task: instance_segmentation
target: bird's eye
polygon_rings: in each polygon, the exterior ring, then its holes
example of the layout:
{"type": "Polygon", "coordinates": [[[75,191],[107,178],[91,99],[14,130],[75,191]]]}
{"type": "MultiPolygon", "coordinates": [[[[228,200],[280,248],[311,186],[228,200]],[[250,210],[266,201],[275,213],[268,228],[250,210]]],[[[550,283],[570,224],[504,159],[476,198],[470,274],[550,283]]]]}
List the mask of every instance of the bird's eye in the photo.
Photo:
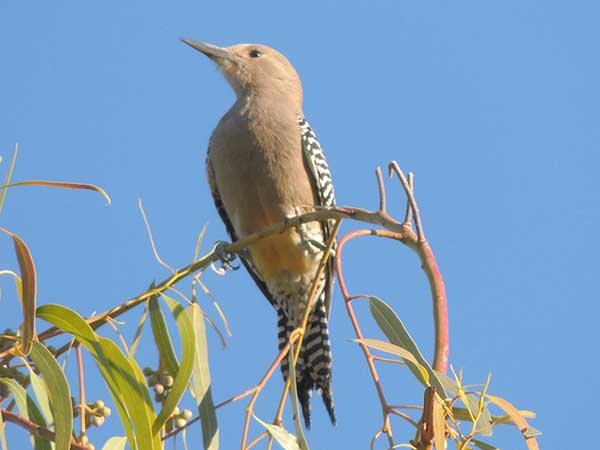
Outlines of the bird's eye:
{"type": "Polygon", "coordinates": [[[251,51],[250,49],[249,56],[252,58],[257,58],[261,56],[262,54],[261,50],[253,49],[251,51]]]}

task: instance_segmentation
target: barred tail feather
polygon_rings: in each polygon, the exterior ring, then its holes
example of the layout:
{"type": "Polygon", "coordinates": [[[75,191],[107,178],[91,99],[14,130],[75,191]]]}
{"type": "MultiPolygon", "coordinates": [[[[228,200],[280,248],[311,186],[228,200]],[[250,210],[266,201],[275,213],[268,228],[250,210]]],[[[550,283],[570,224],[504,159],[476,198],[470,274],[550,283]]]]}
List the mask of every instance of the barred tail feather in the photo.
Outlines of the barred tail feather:
{"type": "MultiPolygon", "coordinates": [[[[321,295],[309,317],[307,330],[296,366],[296,374],[298,395],[302,410],[306,427],[310,429],[310,399],[313,389],[317,389],[320,393],[332,423],[335,425],[336,421],[334,404],[332,394],[331,372],[332,364],[332,357],[329,336],[327,316],[324,301],[324,295],[321,295]]],[[[282,311],[278,311],[278,338],[280,351],[287,344],[290,335],[294,328],[282,311]]],[[[281,368],[284,379],[288,378],[289,364],[287,358],[281,361],[281,368]]]]}

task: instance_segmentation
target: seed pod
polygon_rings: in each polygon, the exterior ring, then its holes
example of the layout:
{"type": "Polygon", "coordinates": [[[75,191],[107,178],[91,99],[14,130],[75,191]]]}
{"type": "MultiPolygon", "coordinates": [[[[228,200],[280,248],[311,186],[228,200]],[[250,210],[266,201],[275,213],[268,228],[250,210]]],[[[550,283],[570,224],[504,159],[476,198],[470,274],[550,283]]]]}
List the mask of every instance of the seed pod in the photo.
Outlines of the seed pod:
{"type": "Polygon", "coordinates": [[[93,420],[93,424],[97,427],[99,427],[105,422],[105,418],[100,416],[94,416],[92,420],[93,420]]]}
{"type": "Polygon", "coordinates": [[[149,376],[147,380],[148,386],[152,386],[158,383],[159,381],[158,377],[156,373],[153,373],[153,374],[149,376]]]}
{"type": "Polygon", "coordinates": [[[97,409],[101,409],[104,408],[105,404],[103,400],[98,400],[91,405],[92,409],[97,408],[97,409]]]}
{"type": "Polygon", "coordinates": [[[162,375],[160,378],[160,382],[167,388],[168,388],[172,387],[174,382],[174,378],[170,375],[162,375]]]}

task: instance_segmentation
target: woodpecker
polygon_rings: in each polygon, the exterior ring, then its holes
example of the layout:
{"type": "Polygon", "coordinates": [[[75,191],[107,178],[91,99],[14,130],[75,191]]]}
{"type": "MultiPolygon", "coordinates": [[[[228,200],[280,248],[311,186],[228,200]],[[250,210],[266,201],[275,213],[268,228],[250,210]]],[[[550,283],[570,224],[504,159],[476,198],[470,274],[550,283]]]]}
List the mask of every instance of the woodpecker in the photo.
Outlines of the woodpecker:
{"type": "MultiPolygon", "coordinates": [[[[312,210],[317,206],[334,206],[335,198],[331,174],[320,145],[302,111],[302,85],[297,72],[285,56],[268,46],[256,44],[240,44],[225,48],[202,42],[182,39],[185,43],[204,54],[215,63],[235,92],[237,100],[221,119],[210,138],[206,160],[207,176],[216,207],[232,240],[237,240],[271,225],[312,210]]],[[[254,281],[278,314],[278,343],[280,351],[287,343],[291,332],[301,324],[312,285],[332,228],[332,222],[311,222],[261,240],[251,245],[241,259],[254,281]]],[[[296,369],[297,390],[306,426],[310,428],[310,397],[314,388],[320,392],[331,421],[335,424],[331,374],[332,362],[328,324],[334,273],[331,259],[318,283],[296,369]]],[[[280,366],[285,380],[288,376],[288,364],[285,358],[280,366]]]]}

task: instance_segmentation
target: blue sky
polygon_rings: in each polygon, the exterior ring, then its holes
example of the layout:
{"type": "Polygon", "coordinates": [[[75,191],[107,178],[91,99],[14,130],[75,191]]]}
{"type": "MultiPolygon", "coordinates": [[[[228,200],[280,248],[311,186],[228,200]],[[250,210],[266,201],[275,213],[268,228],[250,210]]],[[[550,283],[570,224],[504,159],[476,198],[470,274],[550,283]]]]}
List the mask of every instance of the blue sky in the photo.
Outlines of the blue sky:
{"type": "MultiPolygon", "coordinates": [[[[204,173],[204,155],[211,130],[233,101],[233,93],[208,60],[178,41],[181,36],[226,45],[242,42],[264,42],[288,55],[303,79],[306,115],[317,132],[333,172],[339,204],[375,208],[377,196],[373,170],[395,158],[405,170],[416,172],[417,194],[426,230],[447,283],[451,330],[451,362],[471,384],[481,382],[492,372],[491,392],[539,414],[533,425],[545,432],[540,442],[542,449],[568,449],[580,431],[593,429],[593,393],[599,390],[595,327],[599,311],[596,288],[600,189],[595,175],[600,164],[600,103],[597,19],[600,7],[593,1],[413,2],[328,0],[321,2],[68,2],[3,2],[0,6],[0,155],[8,159],[16,141],[22,146],[14,179],[52,179],[98,183],[112,195],[113,205],[107,208],[93,193],[17,187],[9,192],[0,225],[22,235],[33,251],[39,275],[39,303],[63,303],[85,314],[103,310],[144,290],[151,281],[168,275],[154,261],[136,201],[142,198],[162,257],[177,268],[191,262],[197,233],[208,222],[207,243],[226,237],[213,206],[204,173]]],[[[234,335],[223,352],[213,332],[210,338],[215,397],[218,401],[254,385],[275,354],[275,316],[243,270],[220,278],[208,271],[204,278],[229,318],[234,335]]],[[[331,320],[338,427],[328,425],[322,404],[314,402],[314,427],[308,436],[313,448],[366,448],[381,419],[375,393],[358,347],[348,342],[354,336],[337,291],[331,320]]],[[[370,239],[353,243],[346,249],[346,271],[352,291],[376,294],[394,306],[426,354],[431,354],[431,314],[427,286],[413,254],[401,246],[370,239]]],[[[404,370],[383,368],[384,388],[394,403],[420,402],[420,390],[404,370]]],[[[245,402],[219,411],[224,449],[238,445],[245,402]]],[[[13,323],[19,312],[8,279],[2,279],[2,329],[13,323]]],[[[256,411],[269,420],[282,385],[278,377],[273,381],[256,411]]],[[[502,430],[493,441],[504,449],[526,448],[514,430],[502,430]]],[[[115,417],[90,436],[97,449],[110,434],[119,433],[115,417]]],[[[404,201],[396,181],[389,183],[390,201],[399,215],[404,201]]],[[[0,266],[14,266],[10,241],[3,239],[0,266]]],[[[358,308],[368,336],[379,336],[365,308],[358,308]]],[[[108,397],[99,381],[88,386],[90,398],[108,397]]],[[[22,432],[10,431],[11,442],[26,442],[22,432]]],[[[396,436],[412,437],[408,429],[397,423],[396,436]]],[[[138,318],[135,313],[125,318],[131,328],[138,318]]],[[[150,351],[144,351],[148,363],[156,363],[150,351]]]]}

